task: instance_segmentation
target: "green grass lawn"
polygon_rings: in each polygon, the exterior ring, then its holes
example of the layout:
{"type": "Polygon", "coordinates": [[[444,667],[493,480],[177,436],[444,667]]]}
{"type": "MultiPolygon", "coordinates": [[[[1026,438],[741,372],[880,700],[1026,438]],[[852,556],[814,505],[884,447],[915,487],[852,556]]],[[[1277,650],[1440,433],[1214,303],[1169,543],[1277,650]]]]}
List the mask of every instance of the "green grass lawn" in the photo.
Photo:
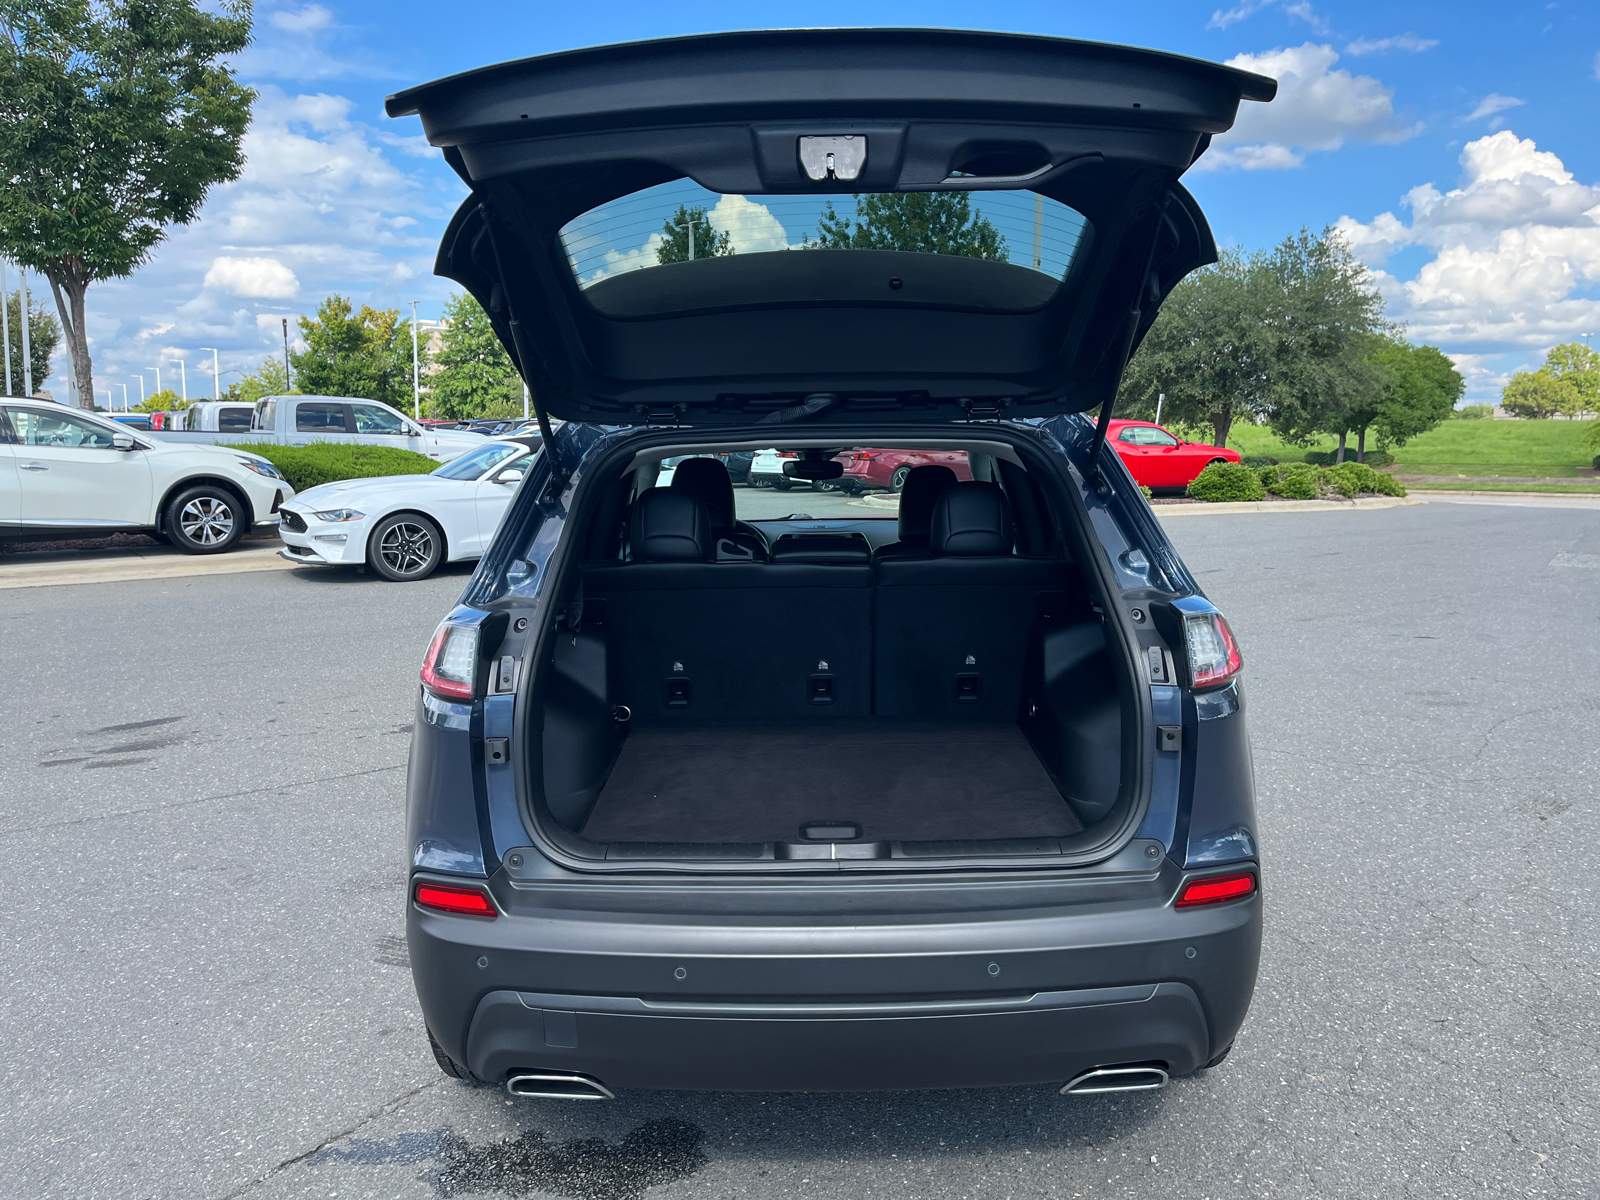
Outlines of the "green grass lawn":
{"type": "MultiPolygon", "coordinates": [[[[1455,475],[1468,477],[1507,476],[1578,477],[1582,468],[1592,467],[1593,452],[1583,446],[1588,423],[1575,421],[1450,420],[1433,430],[1391,450],[1396,460],[1393,471],[1399,474],[1455,475]]],[[[1229,432],[1228,445],[1244,454],[1262,454],[1288,461],[1301,460],[1307,450],[1334,450],[1338,441],[1326,437],[1308,447],[1285,446],[1268,428],[1236,423],[1229,432]]],[[[1346,446],[1353,457],[1353,438],[1346,446]]],[[[1375,448],[1375,440],[1369,439],[1369,447],[1375,448]]]]}

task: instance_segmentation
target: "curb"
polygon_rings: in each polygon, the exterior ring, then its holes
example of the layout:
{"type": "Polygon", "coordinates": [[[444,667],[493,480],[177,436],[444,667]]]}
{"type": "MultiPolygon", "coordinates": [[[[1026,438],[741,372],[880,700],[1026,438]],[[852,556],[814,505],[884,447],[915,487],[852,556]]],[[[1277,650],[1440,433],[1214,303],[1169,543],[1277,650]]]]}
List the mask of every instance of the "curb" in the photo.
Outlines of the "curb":
{"type": "Polygon", "coordinates": [[[75,554],[71,550],[48,555],[49,561],[13,563],[0,561],[0,590],[58,585],[104,583],[293,569],[295,565],[278,558],[279,543],[275,541],[265,546],[231,550],[218,555],[189,555],[172,549],[98,550],[75,554]]]}
{"type": "Polygon", "coordinates": [[[1373,497],[1343,501],[1323,500],[1301,500],[1209,503],[1197,502],[1192,504],[1151,506],[1157,517],[1251,513],[1334,512],[1391,508],[1401,506],[1427,504],[1428,500],[1413,496],[1401,497],[1373,497]]]}

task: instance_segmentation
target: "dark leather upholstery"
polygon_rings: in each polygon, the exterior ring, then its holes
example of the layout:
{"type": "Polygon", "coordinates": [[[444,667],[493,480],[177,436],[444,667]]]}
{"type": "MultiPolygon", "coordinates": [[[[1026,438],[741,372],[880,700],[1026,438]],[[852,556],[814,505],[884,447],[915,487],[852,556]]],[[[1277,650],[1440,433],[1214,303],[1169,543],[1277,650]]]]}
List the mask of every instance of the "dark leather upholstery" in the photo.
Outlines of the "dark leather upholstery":
{"type": "Polygon", "coordinates": [[[771,559],[772,564],[865,565],[871,560],[871,545],[861,533],[791,533],[780,536],[772,548],[771,559]]]}
{"type": "Polygon", "coordinates": [[[956,483],[937,497],[930,522],[929,551],[936,556],[972,557],[1010,555],[1013,544],[1013,531],[1006,498],[998,485],[991,482],[972,481],[956,483]]]}
{"type": "Polygon", "coordinates": [[[767,561],[768,545],[758,530],[736,520],[735,499],[731,478],[724,463],[720,459],[699,457],[684,460],[675,467],[670,489],[692,496],[705,506],[714,538],[729,540],[749,551],[756,561],[767,561]]]}
{"type": "Polygon", "coordinates": [[[877,559],[901,557],[926,553],[934,505],[943,492],[958,482],[955,472],[946,466],[930,464],[916,467],[910,471],[900,493],[898,531],[898,541],[881,547],[874,553],[877,559]]]}
{"type": "Polygon", "coordinates": [[[634,505],[630,521],[629,538],[630,558],[635,562],[704,562],[711,558],[714,544],[711,526],[704,505],[688,493],[666,488],[651,488],[639,496],[634,505]]]}

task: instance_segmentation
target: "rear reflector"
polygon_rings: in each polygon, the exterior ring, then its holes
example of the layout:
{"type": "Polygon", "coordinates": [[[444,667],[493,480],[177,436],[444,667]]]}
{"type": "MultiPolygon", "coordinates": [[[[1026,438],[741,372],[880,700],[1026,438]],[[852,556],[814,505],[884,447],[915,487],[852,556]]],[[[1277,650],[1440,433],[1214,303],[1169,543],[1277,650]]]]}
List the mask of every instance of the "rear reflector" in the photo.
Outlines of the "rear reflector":
{"type": "Polygon", "coordinates": [[[497,910],[489,897],[481,889],[453,887],[423,882],[416,885],[415,900],[422,907],[437,911],[458,915],[497,916],[497,910]]]}
{"type": "Polygon", "coordinates": [[[1175,903],[1175,907],[1191,907],[1243,898],[1255,893],[1257,884],[1255,872],[1246,872],[1232,875],[1208,877],[1189,881],[1184,887],[1175,903]]]}

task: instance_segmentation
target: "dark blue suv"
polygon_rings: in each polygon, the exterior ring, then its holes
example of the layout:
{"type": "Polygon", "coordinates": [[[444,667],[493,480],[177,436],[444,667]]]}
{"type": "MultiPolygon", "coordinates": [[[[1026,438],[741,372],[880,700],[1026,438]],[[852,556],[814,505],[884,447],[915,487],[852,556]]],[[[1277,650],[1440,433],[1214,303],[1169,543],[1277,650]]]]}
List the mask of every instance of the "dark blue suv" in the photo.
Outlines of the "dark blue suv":
{"type": "Polygon", "coordinates": [[[618,1088],[849,1090],[1060,1082],[1067,1093],[1158,1087],[1229,1053],[1256,978],[1263,906],[1238,648],[1104,439],[1122,371],[1175,282],[1217,253],[1203,214],[1178,180],[1246,100],[1270,100],[1271,80],[1177,56],[1054,39],[941,31],[836,30],[716,35],[591,49],[491,67],[392,96],[390,114],[415,114],[473,192],[449,226],[436,269],[477,297],[531,390],[545,444],[467,590],[434,637],[424,664],[408,786],[408,935],[416,987],[441,1067],[531,1096],[602,1099],[618,1088]],[[899,494],[851,496],[836,487],[846,460],[888,449],[917,462],[899,494]],[[734,487],[727,458],[774,452],[793,488],[734,487]]]}

